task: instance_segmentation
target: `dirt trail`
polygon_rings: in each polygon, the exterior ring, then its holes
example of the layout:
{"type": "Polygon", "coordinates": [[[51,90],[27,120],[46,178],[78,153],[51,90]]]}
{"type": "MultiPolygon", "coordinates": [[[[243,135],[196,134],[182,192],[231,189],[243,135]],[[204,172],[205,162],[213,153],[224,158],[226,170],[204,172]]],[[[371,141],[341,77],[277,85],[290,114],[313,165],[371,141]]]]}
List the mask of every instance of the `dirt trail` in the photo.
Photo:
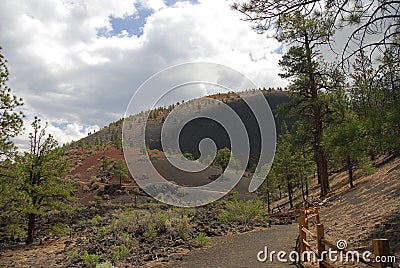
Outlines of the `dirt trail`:
{"type": "Polygon", "coordinates": [[[267,246],[269,254],[272,250],[277,252],[281,250],[287,252],[294,250],[298,233],[298,226],[296,222],[290,225],[273,226],[269,229],[228,236],[216,237],[213,241],[211,246],[191,252],[182,256],[182,260],[160,265],[159,267],[205,267],[209,268],[226,267],[238,268],[249,267],[296,267],[289,261],[286,263],[278,263],[275,253],[273,262],[259,262],[256,255],[267,246]]]}

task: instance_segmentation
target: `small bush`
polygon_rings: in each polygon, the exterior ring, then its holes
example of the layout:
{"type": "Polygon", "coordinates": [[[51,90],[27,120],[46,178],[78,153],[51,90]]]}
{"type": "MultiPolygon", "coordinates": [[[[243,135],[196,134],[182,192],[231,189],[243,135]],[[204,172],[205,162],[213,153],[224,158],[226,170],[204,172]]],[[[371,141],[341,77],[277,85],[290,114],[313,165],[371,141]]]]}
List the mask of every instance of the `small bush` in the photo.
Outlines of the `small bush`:
{"type": "Polygon", "coordinates": [[[254,199],[254,200],[245,201],[241,200],[235,200],[226,202],[226,208],[222,210],[219,216],[219,220],[222,222],[231,222],[235,221],[240,223],[246,225],[253,221],[262,215],[262,201],[254,199]]]}
{"type": "Polygon", "coordinates": [[[88,185],[84,185],[83,188],[84,193],[85,192],[89,192],[90,191],[90,187],[88,185]]]}
{"type": "Polygon", "coordinates": [[[125,232],[120,232],[118,235],[118,241],[129,248],[133,247],[137,242],[134,237],[130,234],[125,232]]]}
{"type": "Polygon", "coordinates": [[[58,223],[50,227],[49,233],[59,238],[65,236],[69,235],[71,231],[71,229],[67,227],[67,225],[62,223],[58,223]]]}
{"type": "Polygon", "coordinates": [[[127,256],[131,253],[131,250],[127,247],[125,245],[121,245],[119,246],[115,246],[114,248],[113,259],[116,263],[117,262],[122,258],[126,257],[127,256]]]}
{"type": "Polygon", "coordinates": [[[104,201],[102,197],[97,195],[96,194],[93,198],[96,204],[99,205],[103,203],[104,201]]]}
{"type": "Polygon", "coordinates": [[[110,228],[111,230],[110,226],[103,226],[99,228],[98,227],[97,234],[96,232],[95,236],[97,239],[101,239],[105,237],[109,234],[110,234],[110,228]]]}
{"type": "Polygon", "coordinates": [[[157,227],[156,223],[152,223],[150,224],[149,224],[147,232],[145,234],[146,237],[152,238],[156,236],[157,234],[156,227],[157,227]]]}
{"type": "Polygon", "coordinates": [[[158,216],[157,221],[156,223],[159,230],[163,232],[167,229],[168,221],[168,217],[164,214],[162,214],[158,216]]]}
{"type": "Polygon", "coordinates": [[[94,225],[98,225],[103,219],[100,215],[97,215],[93,217],[90,221],[90,223],[94,225]]]}
{"type": "Polygon", "coordinates": [[[180,218],[173,218],[171,221],[171,233],[173,233],[182,239],[185,240],[187,239],[191,230],[190,220],[188,216],[184,215],[180,218]]]}
{"type": "Polygon", "coordinates": [[[195,242],[197,246],[202,247],[206,245],[209,241],[209,239],[206,235],[206,234],[202,232],[201,231],[198,235],[193,238],[193,239],[195,242]]]}
{"type": "Polygon", "coordinates": [[[77,248],[73,248],[75,249],[71,249],[68,253],[68,256],[72,259],[78,258],[79,256],[79,249],[77,248]]]}
{"type": "Polygon", "coordinates": [[[85,263],[88,267],[96,267],[96,266],[99,262],[99,256],[95,254],[90,254],[85,250],[83,254],[82,253],[81,258],[85,263]]]}
{"type": "Polygon", "coordinates": [[[96,183],[92,183],[90,187],[90,190],[93,190],[91,191],[99,189],[101,185],[100,184],[99,182],[94,182],[96,183]]]}

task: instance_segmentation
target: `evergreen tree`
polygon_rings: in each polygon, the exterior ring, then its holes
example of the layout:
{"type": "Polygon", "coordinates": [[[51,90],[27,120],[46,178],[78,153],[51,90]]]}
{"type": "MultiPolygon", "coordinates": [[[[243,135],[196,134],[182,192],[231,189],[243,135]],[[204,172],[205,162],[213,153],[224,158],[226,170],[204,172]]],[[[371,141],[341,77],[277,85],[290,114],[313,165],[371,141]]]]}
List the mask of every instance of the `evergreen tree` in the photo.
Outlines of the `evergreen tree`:
{"type": "Polygon", "coordinates": [[[257,191],[261,194],[264,200],[267,204],[267,209],[269,214],[271,211],[271,205],[274,200],[273,201],[273,196],[277,189],[279,181],[276,175],[276,173],[270,172],[271,164],[267,163],[268,164],[264,164],[261,168],[261,172],[257,173],[261,178],[265,178],[263,184],[259,187],[257,191]]]}
{"type": "Polygon", "coordinates": [[[295,151],[295,147],[293,145],[293,138],[289,131],[285,122],[284,121],[281,127],[280,137],[279,135],[274,159],[272,167],[268,175],[271,181],[276,181],[282,185],[286,184],[289,200],[290,207],[293,208],[293,182],[297,175],[298,175],[299,157],[298,153],[295,151]]]}
{"type": "MultiPolygon", "coordinates": [[[[9,73],[8,69],[6,65],[7,62],[2,54],[0,54],[0,160],[2,160],[6,157],[10,157],[15,150],[15,146],[10,138],[14,137],[20,133],[22,128],[23,123],[22,118],[22,112],[17,112],[15,109],[22,105],[22,99],[18,98],[12,94],[10,89],[7,84],[9,77],[9,73]]],[[[0,49],[1,52],[1,46],[0,49]]]]}
{"type": "MultiPolygon", "coordinates": [[[[379,51],[383,51],[388,45],[399,46],[400,27],[399,26],[400,14],[399,3],[395,0],[380,1],[370,0],[357,1],[347,0],[328,1],[318,0],[301,1],[285,0],[247,0],[232,4],[232,7],[246,15],[245,19],[256,24],[254,28],[261,33],[273,29],[277,30],[278,21],[283,17],[299,13],[306,19],[310,19],[314,14],[324,11],[324,15],[328,20],[328,25],[329,29],[342,29],[348,26],[352,26],[342,49],[339,53],[342,59],[342,64],[346,62],[361,50],[368,48],[371,55],[379,51]]],[[[330,42],[334,40],[333,31],[329,31],[330,42]]]]}
{"type": "Polygon", "coordinates": [[[24,203],[20,204],[22,213],[28,216],[28,229],[27,233],[26,244],[30,244],[34,241],[37,218],[49,211],[66,211],[71,209],[71,202],[75,199],[71,196],[74,189],[73,184],[67,181],[65,177],[68,167],[63,156],[63,149],[58,147],[57,141],[50,135],[46,136],[45,131],[46,127],[41,127],[40,119],[36,118],[32,123],[33,131],[30,135],[30,150],[16,159],[19,167],[19,179],[15,182],[19,191],[22,191],[25,197],[24,203]]]}
{"type": "Polygon", "coordinates": [[[226,169],[226,168],[228,165],[231,158],[231,151],[227,148],[226,147],[219,150],[218,150],[213,162],[213,165],[220,167],[221,167],[222,170],[226,169]]]}
{"type": "Polygon", "coordinates": [[[328,150],[331,162],[335,168],[345,166],[348,171],[350,189],[354,187],[354,167],[368,165],[369,163],[369,158],[366,153],[366,146],[364,136],[365,135],[362,124],[358,119],[356,113],[351,110],[347,110],[343,115],[343,119],[330,127],[326,132],[324,138],[324,142],[328,150]]]}
{"type": "Polygon", "coordinates": [[[309,177],[314,174],[315,170],[315,164],[313,152],[312,136],[307,130],[308,128],[306,122],[302,121],[297,121],[292,128],[292,142],[296,152],[297,152],[298,172],[298,178],[301,188],[303,201],[306,202],[308,201],[309,190],[309,177]]]}
{"type": "Polygon", "coordinates": [[[119,186],[122,187],[122,184],[123,180],[128,178],[129,176],[129,172],[125,162],[123,159],[118,159],[114,164],[113,169],[115,177],[119,180],[119,186]]]}
{"type": "Polygon", "coordinates": [[[312,17],[306,19],[300,12],[283,16],[278,20],[279,28],[283,31],[278,36],[278,40],[283,41],[291,45],[287,53],[283,55],[280,65],[283,69],[284,73],[280,74],[284,78],[291,79],[292,82],[288,89],[293,95],[292,101],[287,106],[292,113],[304,119],[308,117],[312,119],[313,123],[312,129],[314,136],[314,147],[318,178],[321,188],[321,196],[326,195],[329,189],[328,171],[326,153],[322,144],[323,130],[326,126],[327,122],[326,116],[329,114],[328,103],[325,92],[329,90],[333,90],[337,83],[336,79],[341,78],[333,71],[329,70],[320,57],[318,48],[321,44],[326,43],[329,36],[329,23],[323,18],[323,14],[316,14],[312,17]]]}
{"type": "Polygon", "coordinates": [[[15,171],[17,168],[13,159],[16,152],[16,147],[11,139],[16,136],[21,132],[23,123],[22,118],[22,112],[17,112],[16,109],[22,105],[22,99],[18,98],[12,94],[11,90],[8,86],[9,72],[6,64],[7,62],[3,55],[0,52],[0,194],[0,222],[7,223],[0,226],[0,232],[6,232],[10,234],[14,233],[18,233],[22,231],[18,223],[19,217],[18,213],[19,201],[25,199],[24,195],[14,183],[16,179],[16,173],[15,171]]]}

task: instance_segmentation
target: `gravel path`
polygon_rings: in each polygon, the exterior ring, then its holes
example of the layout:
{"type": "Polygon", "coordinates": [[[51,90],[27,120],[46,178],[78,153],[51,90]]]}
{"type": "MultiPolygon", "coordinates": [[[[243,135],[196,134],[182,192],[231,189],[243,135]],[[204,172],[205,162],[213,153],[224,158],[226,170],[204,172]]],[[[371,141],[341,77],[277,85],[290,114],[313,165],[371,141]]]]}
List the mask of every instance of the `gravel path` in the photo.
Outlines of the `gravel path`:
{"type": "Polygon", "coordinates": [[[298,233],[298,225],[296,223],[289,225],[272,226],[270,229],[250,232],[236,235],[220,237],[214,238],[210,247],[205,248],[194,251],[182,256],[182,260],[169,263],[166,267],[204,267],[211,268],[230,267],[235,268],[252,267],[296,267],[290,261],[287,263],[279,263],[276,259],[276,253],[273,262],[261,262],[257,260],[257,254],[267,246],[269,254],[273,250],[278,252],[282,250],[288,252],[294,250],[298,233]]]}

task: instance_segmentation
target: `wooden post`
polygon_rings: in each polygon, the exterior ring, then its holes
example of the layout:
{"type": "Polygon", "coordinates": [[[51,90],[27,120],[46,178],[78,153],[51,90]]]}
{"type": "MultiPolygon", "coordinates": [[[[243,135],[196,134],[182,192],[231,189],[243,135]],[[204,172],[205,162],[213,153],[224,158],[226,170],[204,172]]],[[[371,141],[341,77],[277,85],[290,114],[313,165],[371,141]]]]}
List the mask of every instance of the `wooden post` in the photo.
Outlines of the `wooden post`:
{"type": "MultiPolygon", "coordinates": [[[[302,256],[303,252],[306,251],[306,247],[304,243],[303,244],[303,239],[306,240],[306,234],[302,229],[304,226],[305,228],[305,214],[306,216],[305,209],[303,208],[300,209],[299,227],[299,238],[300,252],[300,256],[302,256]]],[[[306,260],[305,260],[303,261],[308,261],[306,260]]]]}
{"type": "Polygon", "coordinates": [[[308,217],[308,213],[306,209],[305,211],[304,218],[304,227],[308,229],[309,229],[309,222],[308,224],[309,220],[306,218],[308,217]]]}
{"type": "MultiPolygon", "coordinates": [[[[317,227],[317,245],[318,255],[318,259],[321,259],[321,257],[324,251],[325,251],[325,247],[322,243],[322,239],[324,238],[324,228],[323,224],[319,224],[318,222],[317,227]]],[[[325,266],[322,261],[324,260],[320,261],[319,262],[319,267],[321,268],[325,268],[325,266]]]]}
{"type": "Polygon", "coordinates": [[[388,260],[387,259],[390,254],[390,250],[389,241],[388,239],[373,239],[372,242],[372,246],[373,244],[375,259],[378,255],[379,258],[383,258],[381,257],[384,256],[386,257],[386,262],[375,262],[375,267],[379,268],[392,267],[393,267],[393,263],[388,262],[388,260]]]}

